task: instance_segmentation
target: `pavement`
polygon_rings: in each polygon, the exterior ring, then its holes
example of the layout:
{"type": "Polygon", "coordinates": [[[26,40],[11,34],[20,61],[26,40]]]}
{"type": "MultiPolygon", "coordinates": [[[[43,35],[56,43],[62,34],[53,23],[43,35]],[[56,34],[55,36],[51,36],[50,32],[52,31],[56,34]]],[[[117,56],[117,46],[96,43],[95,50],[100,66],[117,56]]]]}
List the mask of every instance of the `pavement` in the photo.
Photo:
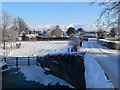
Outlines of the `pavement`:
{"type": "Polygon", "coordinates": [[[119,61],[118,59],[119,53],[118,53],[119,51],[117,50],[109,49],[102,46],[97,43],[97,41],[89,41],[82,44],[84,44],[83,46],[85,47],[81,48],[85,50],[83,51],[91,52],[91,53],[95,60],[96,60],[103,70],[108,79],[111,81],[115,88],[118,88],[120,85],[120,83],[117,82],[120,81],[120,78],[117,77],[119,77],[118,74],[118,68],[120,68],[120,63],[117,61],[119,61]]]}

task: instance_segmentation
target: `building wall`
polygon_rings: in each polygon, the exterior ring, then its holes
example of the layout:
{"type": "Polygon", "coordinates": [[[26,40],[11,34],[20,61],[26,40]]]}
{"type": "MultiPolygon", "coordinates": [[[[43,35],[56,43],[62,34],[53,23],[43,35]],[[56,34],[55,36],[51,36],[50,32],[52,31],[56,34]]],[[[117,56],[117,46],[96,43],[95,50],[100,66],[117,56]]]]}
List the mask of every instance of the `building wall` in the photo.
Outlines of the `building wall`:
{"type": "Polygon", "coordinates": [[[48,30],[46,33],[47,38],[48,37],[51,37],[51,30],[48,30]]]}
{"type": "Polygon", "coordinates": [[[51,32],[52,36],[61,37],[63,37],[63,33],[64,34],[62,30],[58,28],[55,29],[51,32]]]}

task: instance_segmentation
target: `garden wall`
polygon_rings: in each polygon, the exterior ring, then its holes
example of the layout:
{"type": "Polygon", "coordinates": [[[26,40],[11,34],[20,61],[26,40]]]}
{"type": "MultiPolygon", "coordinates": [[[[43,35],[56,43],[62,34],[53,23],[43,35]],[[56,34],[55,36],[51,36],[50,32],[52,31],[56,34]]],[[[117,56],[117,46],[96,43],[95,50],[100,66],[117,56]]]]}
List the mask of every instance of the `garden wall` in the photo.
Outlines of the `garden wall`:
{"type": "Polygon", "coordinates": [[[49,41],[54,41],[57,40],[55,41],[59,40],[63,40],[61,41],[66,40],[70,40],[70,38],[68,37],[37,37],[37,41],[46,41],[51,40],[49,41]]]}
{"type": "Polygon", "coordinates": [[[120,49],[120,41],[115,41],[104,39],[99,39],[98,42],[100,45],[105,46],[111,49],[120,49]]]}
{"type": "Polygon", "coordinates": [[[37,57],[37,61],[41,66],[42,68],[46,68],[46,67],[50,69],[50,71],[46,71],[47,75],[49,73],[54,75],[62,79],[63,79],[74,86],[74,87],[79,88],[86,88],[85,82],[84,71],[85,73],[84,60],[84,53],[82,53],[78,55],[74,53],[72,54],[67,54],[61,55],[63,54],[53,55],[47,55],[43,57],[37,57]]]}

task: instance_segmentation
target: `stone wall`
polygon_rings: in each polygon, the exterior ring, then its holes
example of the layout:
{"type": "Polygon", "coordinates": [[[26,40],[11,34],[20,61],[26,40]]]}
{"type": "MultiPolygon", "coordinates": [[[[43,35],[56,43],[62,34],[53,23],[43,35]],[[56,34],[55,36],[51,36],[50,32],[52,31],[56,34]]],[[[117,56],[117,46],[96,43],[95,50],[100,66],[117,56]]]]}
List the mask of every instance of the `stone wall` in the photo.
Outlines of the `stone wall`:
{"type": "Polygon", "coordinates": [[[99,44],[107,47],[107,48],[114,49],[120,49],[120,42],[119,44],[120,41],[112,41],[104,39],[99,39],[98,42],[99,44]]]}
{"type": "Polygon", "coordinates": [[[64,41],[69,40],[71,39],[68,37],[36,37],[37,39],[37,41],[56,41],[54,40],[58,41],[63,40],[61,41],[66,40],[64,41]]]}
{"type": "Polygon", "coordinates": [[[44,57],[37,57],[37,62],[42,66],[40,67],[44,68],[46,67],[50,69],[50,71],[46,71],[47,74],[52,74],[62,79],[63,79],[72,85],[77,88],[86,88],[85,81],[85,77],[84,77],[85,75],[84,74],[85,70],[83,58],[84,58],[84,53],[81,53],[81,55],[72,54],[68,54],[62,55],[63,54],[55,55],[47,55],[44,57]]]}

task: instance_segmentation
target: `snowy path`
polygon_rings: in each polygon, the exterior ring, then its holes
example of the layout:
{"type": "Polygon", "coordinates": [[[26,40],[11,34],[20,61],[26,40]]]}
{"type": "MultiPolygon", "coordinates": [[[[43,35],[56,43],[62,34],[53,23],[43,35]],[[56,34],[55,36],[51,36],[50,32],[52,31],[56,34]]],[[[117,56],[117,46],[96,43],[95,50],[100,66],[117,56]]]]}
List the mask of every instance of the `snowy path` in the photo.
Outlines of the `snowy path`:
{"type": "Polygon", "coordinates": [[[118,61],[118,52],[120,51],[116,50],[109,49],[98,44],[97,43],[96,41],[91,41],[87,42],[84,42],[83,45],[85,47],[83,47],[86,51],[91,52],[96,61],[100,64],[101,67],[107,75],[110,80],[117,89],[118,85],[118,67],[120,67],[118,61]]]}

